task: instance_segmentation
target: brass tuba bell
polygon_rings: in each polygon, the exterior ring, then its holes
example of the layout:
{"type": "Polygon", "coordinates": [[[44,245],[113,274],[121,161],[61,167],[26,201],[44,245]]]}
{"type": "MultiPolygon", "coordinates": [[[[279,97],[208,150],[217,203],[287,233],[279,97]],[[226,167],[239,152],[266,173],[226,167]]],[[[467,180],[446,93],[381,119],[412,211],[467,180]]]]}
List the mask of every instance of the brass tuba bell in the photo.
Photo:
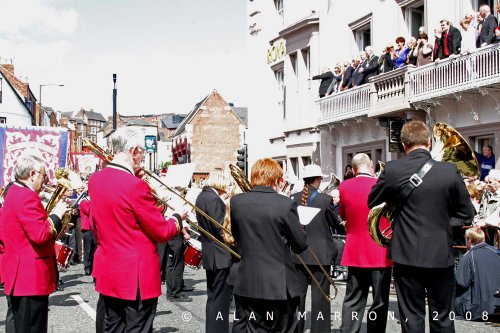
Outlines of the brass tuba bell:
{"type": "MultiPolygon", "coordinates": [[[[464,176],[477,176],[480,170],[478,162],[473,151],[465,139],[452,127],[444,123],[436,123],[433,128],[433,138],[431,154],[432,158],[437,161],[449,162],[455,164],[459,172],[464,176]]],[[[369,232],[373,240],[380,246],[387,247],[390,243],[395,220],[398,212],[391,206],[384,202],[377,206],[373,207],[370,211],[368,218],[368,222],[369,232]],[[385,217],[389,222],[389,227],[382,230],[380,226],[380,221],[381,217],[385,217]]]]}

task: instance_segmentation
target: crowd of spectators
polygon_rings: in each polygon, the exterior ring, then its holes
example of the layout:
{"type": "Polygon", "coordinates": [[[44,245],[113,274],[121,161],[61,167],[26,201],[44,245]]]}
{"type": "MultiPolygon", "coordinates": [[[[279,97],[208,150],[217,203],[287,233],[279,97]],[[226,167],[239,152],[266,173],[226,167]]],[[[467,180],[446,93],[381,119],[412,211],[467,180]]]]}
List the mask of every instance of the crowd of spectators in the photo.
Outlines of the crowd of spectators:
{"type": "MultiPolygon", "coordinates": [[[[456,28],[449,20],[442,19],[439,26],[434,29],[435,45],[429,44],[429,38],[424,27],[420,27],[418,36],[409,38],[408,42],[403,36],[397,37],[395,41],[396,45],[388,44],[380,55],[375,55],[372,47],[368,46],[350,61],[337,63],[332,71],[328,68],[324,68],[322,74],[313,76],[313,80],[321,79],[319,91],[320,98],[342,91],[368,83],[370,77],[409,65],[420,67],[435,62],[437,63],[447,58],[452,58],[471,53],[477,49],[500,41],[500,29],[497,18],[492,14],[489,5],[482,5],[478,13],[469,14],[462,18],[456,28]]],[[[500,12],[500,2],[496,10],[500,12]]]]}

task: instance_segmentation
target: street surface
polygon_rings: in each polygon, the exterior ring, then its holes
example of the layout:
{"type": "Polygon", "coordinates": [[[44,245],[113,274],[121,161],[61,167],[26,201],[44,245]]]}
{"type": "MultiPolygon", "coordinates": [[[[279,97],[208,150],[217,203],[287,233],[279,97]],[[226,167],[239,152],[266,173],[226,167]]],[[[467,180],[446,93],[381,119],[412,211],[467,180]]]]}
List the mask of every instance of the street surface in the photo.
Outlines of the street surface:
{"type": "MultiPolygon", "coordinates": [[[[50,296],[49,327],[49,332],[60,333],[88,333],[95,332],[95,312],[98,295],[94,290],[94,286],[91,277],[83,275],[83,264],[71,266],[67,272],[62,273],[62,278],[64,282],[64,291],[56,292],[50,296]]],[[[165,293],[165,286],[162,286],[163,294],[159,301],[154,326],[154,333],[179,332],[189,332],[200,333],[204,332],[204,327],[206,291],[205,273],[203,269],[196,270],[186,267],[184,278],[187,286],[193,286],[195,290],[187,294],[192,297],[194,301],[187,303],[173,303],[166,300],[165,293]]],[[[332,332],[339,332],[342,302],[345,294],[345,282],[337,282],[339,293],[336,299],[332,301],[332,332]]],[[[456,320],[456,332],[500,332],[500,328],[495,328],[491,324],[456,320]]],[[[387,332],[400,332],[400,326],[397,321],[398,316],[396,296],[391,291],[391,298],[387,332]]],[[[0,295],[0,332],[5,332],[6,299],[2,291],[0,295]]],[[[366,332],[366,310],[363,322],[362,332],[366,332]]],[[[306,328],[310,328],[310,323],[306,321],[306,328]]],[[[371,298],[368,299],[368,307],[370,304],[371,298]]],[[[308,320],[310,314],[305,315],[308,320]]]]}

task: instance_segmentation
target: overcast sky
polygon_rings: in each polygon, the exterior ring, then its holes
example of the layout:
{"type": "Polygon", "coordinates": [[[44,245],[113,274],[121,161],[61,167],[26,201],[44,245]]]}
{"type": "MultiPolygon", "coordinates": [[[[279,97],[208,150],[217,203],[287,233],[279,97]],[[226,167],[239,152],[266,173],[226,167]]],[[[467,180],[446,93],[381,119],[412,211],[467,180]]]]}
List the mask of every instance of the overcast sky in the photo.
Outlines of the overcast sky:
{"type": "Polygon", "coordinates": [[[159,113],[186,113],[213,89],[217,89],[227,101],[245,107],[244,92],[240,83],[245,80],[244,67],[246,28],[246,1],[240,0],[0,0],[1,15],[0,24],[0,55],[3,64],[8,59],[13,59],[16,76],[26,77],[34,94],[38,98],[40,84],[64,84],[64,87],[43,87],[43,104],[62,111],[75,111],[82,107],[96,111],[108,116],[112,111],[112,73],[118,74],[118,112],[125,115],[159,113]]]}

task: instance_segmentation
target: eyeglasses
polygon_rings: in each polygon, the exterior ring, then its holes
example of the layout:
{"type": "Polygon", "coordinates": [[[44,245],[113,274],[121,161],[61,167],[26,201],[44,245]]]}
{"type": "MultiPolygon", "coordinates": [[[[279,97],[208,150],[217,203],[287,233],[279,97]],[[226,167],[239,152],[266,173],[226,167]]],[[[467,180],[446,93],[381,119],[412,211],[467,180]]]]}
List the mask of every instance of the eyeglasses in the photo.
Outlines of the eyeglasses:
{"type": "Polygon", "coordinates": [[[46,180],[48,179],[48,175],[45,173],[41,173],[43,172],[37,171],[35,169],[35,172],[43,176],[43,179],[46,180]]]}

